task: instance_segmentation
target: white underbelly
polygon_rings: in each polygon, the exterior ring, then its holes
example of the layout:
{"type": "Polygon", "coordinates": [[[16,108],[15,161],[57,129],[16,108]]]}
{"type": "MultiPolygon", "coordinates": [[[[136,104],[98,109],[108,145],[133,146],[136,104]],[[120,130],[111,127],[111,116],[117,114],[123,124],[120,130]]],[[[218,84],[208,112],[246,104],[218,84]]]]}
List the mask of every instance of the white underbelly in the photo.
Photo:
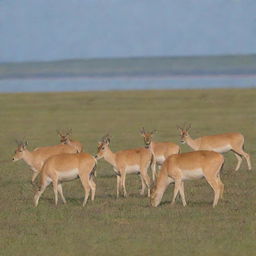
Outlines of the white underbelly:
{"type": "Polygon", "coordinates": [[[215,148],[212,149],[212,150],[219,153],[222,153],[230,151],[232,147],[230,145],[226,145],[221,147],[215,148]]]}
{"type": "Polygon", "coordinates": [[[175,182],[173,178],[169,177],[168,178],[168,184],[173,183],[175,182]]]}
{"type": "Polygon", "coordinates": [[[31,166],[30,167],[33,172],[39,172],[37,169],[31,166]]]}
{"type": "Polygon", "coordinates": [[[57,172],[58,176],[58,179],[61,181],[66,181],[73,180],[77,178],[78,178],[79,172],[80,171],[76,168],[77,169],[73,169],[68,171],[57,172]]]}
{"type": "Polygon", "coordinates": [[[130,165],[132,166],[127,166],[125,170],[127,174],[133,173],[140,172],[140,168],[139,165],[130,165]]]}
{"type": "Polygon", "coordinates": [[[159,164],[163,164],[164,160],[165,162],[165,158],[162,154],[161,156],[157,156],[156,158],[156,162],[159,164]]]}
{"type": "Polygon", "coordinates": [[[201,168],[197,168],[199,169],[187,170],[182,170],[183,177],[181,177],[185,180],[201,179],[203,176],[204,178],[204,176],[203,172],[201,168]]]}
{"type": "Polygon", "coordinates": [[[47,185],[49,185],[52,181],[53,180],[49,177],[47,177],[46,180],[47,185]]]}

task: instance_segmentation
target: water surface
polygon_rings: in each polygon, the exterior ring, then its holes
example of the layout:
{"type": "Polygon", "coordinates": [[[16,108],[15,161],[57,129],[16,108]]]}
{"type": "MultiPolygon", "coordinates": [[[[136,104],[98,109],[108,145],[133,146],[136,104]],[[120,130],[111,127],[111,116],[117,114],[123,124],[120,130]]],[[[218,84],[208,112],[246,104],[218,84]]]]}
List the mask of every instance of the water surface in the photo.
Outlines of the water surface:
{"type": "Polygon", "coordinates": [[[90,91],[113,90],[134,90],[157,89],[191,89],[202,88],[206,89],[213,88],[245,88],[256,87],[256,75],[248,75],[240,76],[233,75],[229,76],[181,76],[159,77],[142,77],[138,78],[134,77],[104,78],[89,78],[85,77],[77,78],[60,78],[38,79],[8,79],[0,80],[0,92],[50,92],[73,91],[90,91]]]}

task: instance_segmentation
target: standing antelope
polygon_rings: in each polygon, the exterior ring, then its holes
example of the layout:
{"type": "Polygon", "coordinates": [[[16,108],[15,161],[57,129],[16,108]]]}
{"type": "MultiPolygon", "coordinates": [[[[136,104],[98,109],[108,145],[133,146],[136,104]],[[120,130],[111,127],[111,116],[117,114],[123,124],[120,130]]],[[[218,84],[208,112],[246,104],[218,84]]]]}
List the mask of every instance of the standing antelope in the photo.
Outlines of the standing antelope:
{"type": "Polygon", "coordinates": [[[23,159],[30,167],[33,172],[32,179],[32,185],[40,172],[43,165],[46,160],[51,156],[63,153],[75,153],[77,152],[75,148],[69,145],[65,145],[61,144],[53,146],[43,147],[37,148],[33,151],[29,151],[27,148],[28,143],[26,142],[19,142],[17,141],[18,146],[12,159],[15,162],[21,159],[23,159]]]}
{"type": "Polygon", "coordinates": [[[95,156],[97,160],[103,158],[109,163],[113,166],[114,171],[117,177],[117,198],[119,197],[119,193],[122,188],[123,190],[124,197],[127,197],[127,193],[125,183],[126,174],[139,173],[141,178],[142,186],[140,194],[144,196],[145,184],[147,185],[148,191],[148,197],[150,194],[150,179],[147,173],[148,167],[150,166],[152,155],[149,149],[143,148],[139,148],[119,151],[115,153],[112,152],[109,146],[110,142],[110,137],[106,134],[101,140],[98,145],[98,150],[96,156],[95,156]]]}
{"type": "Polygon", "coordinates": [[[37,207],[40,198],[42,194],[50,183],[52,183],[55,197],[55,205],[57,205],[58,199],[58,191],[62,199],[63,203],[66,203],[65,197],[64,197],[62,189],[61,182],[73,180],[79,177],[84,188],[85,194],[83,206],[85,206],[91,190],[91,200],[93,201],[95,196],[96,186],[92,178],[94,170],[95,170],[97,161],[94,157],[87,153],[83,153],[67,154],[61,154],[50,157],[44,164],[41,171],[40,190],[35,193],[34,200],[35,207],[37,207]]]}
{"type": "Polygon", "coordinates": [[[220,196],[222,198],[224,190],[224,186],[220,179],[220,171],[222,166],[224,162],[224,157],[219,153],[212,151],[196,151],[192,152],[184,153],[173,155],[168,157],[164,163],[160,171],[155,185],[152,189],[151,194],[151,205],[155,207],[159,205],[163,195],[166,189],[169,184],[174,182],[175,184],[172,202],[172,206],[175,202],[175,199],[179,191],[182,200],[183,206],[186,206],[184,191],[184,180],[188,180],[199,179],[204,177],[210,185],[214,191],[214,197],[213,206],[214,208],[217,204],[220,196]]]}
{"type": "Polygon", "coordinates": [[[186,143],[194,150],[211,150],[217,152],[222,153],[230,151],[233,151],[238,161],[235,171],[237,171],[240,167],[242,160],[242,155],[246,160],[248,165],[248,169],[251,170],[251,168],[250,155],[243,151],[244,143],[244,136],[240,133],[227,133],[215,135],[207,136],[200,137],[196,139],[192,139],[189,134],[188,132],[191,127],[191,125],[190,125],[186,128],[182,128],[178,126],[176,127],[180,130],[181,142],[182,144],[186,143]]]}
{"type": "Polygon", "coordinates": [[[77,151],[79,153],[83,151],[83,146],[79,141],[75,141],[71,139],[72,129],[69,129],[68,131],[64,133],[58,130],[57,129],[57,134],[58,134],[60,138],[60,142],[63,144],[67,144],[74,147],[77,151]]]}
{"type": "Polygon", "coordinates": [[[177,144],[170,142],[154,142],[153,140],[153,136],[156,131],[156,130],[151,131],[153,132],[146,132],[144,128],[144,126],[140,132],[144,139],[145,146],[151,150],[151,152],[154,156],[154,160],[151,167],[152,167],[152,177],[153,181],[155,181],[156,171],[156,165],[157,165],[161,166],[168,156],[175,154],[177,154],[180,152],[180,148],[177,144]]]}

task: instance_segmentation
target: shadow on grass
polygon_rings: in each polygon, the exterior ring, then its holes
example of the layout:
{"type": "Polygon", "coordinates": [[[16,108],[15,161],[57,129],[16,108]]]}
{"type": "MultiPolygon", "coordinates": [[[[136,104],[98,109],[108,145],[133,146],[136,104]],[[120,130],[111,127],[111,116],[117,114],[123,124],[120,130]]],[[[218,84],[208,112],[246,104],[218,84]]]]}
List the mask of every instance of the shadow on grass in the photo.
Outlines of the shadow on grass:
{"type": "Polygon", "coordinates": [[[97,175],[96,180],[98,178],[102,179],[101,178],[108,179],[112,178],[110,179],[115,178],[116,178],[116,175],[114,174],[109,175],[105,174],[101,175],[97,175]]]}
{"type": "MultiPolygon", "coordinates": [[[[187,202],[187,205],[183,208],[190,207],[196,207],[201,208],[202,206],[205,207],[212,207],[212,202],[206,201],[199,201],[195,202],[187,202]]],[[[179,206],[183,207],[182,203],[180,202],[175,202],[175,204],[173,205],[171,205],[171,201],[164,201],[162,202],[161,202],[159,206],[164,206],[166,205],[172,207],[170,208],[181,207],[179,206]]],[[[219,205],[221,202],[221,201],[217,204],[219,205]]]]}

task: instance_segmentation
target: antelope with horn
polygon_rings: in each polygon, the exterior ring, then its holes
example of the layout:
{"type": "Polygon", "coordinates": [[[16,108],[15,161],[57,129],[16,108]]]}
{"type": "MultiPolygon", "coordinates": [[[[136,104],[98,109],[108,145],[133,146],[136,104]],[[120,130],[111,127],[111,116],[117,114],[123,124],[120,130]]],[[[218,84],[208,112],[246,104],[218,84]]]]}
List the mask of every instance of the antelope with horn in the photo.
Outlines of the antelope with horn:
{"type": "Polygon", "coordinates": [[[222,198],[224,190],[224,186],[220,178],[220,171],[224,163],[224,157],[219,153],[212,151],[199,151],[178,154],[169,156],[163,164],[156,181],[156,185],[152,188],[150,201],[152,206],[157,207],[160,203],[163,195],[166,189],[170,183],[175,183],[174,191],[171,205],[174,205],[177,194],[180,193],[183,205],[186,206],[186,203],[184,191],[184,180],[192,180],[199,179],[204,177],[214,191],[214,197],[213,206],[214,208],[217,204],[220,196],[222,198]]]}
{"type": "Polygon", "coordinates": [[[242,161],[242,156],[246,159],[249,171],[251,168],[250,155],[243,150],[244,144],[244,136],[240,133],[227,133],[200,137],[196,139],[192,139],[189,134],[188,130],[192,127],[191,126],[190,124],[187,128],[182,128],[178,126],[176,127],[179,129],[181,138],[181,143],[186,143],[194,150],[210,150],[221,153],[232,151],[235,155],[238,161],[235,170],[236,171],[239,169],[242,161]]]}
{"type": "Polygon", "coordinates": [[[77,152],[75,148],[69,145],[60,144],[58,145],[45,147],[41,147],[37,148],[33,151],[29,151],[27,148],[28,142],[23,142],[15,140],[17,141],[18,146],[16,150],[12,159],[15,162],[21,159],[23,159],[30,167],[33,172],[32,179],[32,183],[33,185],[36,178],[40,172],[43,165],[46,160],[51,156],[63,153],[75,153],[77,152]]]}
{"type": "Polygon", "coordinates": [[[65,132],[58,130],[56,130],[56,131],[60,138],[60,142],[63,144],[67,144],[74,147],[77,151],[79,153],[83,151],[83,147],[82,143],[78,142],[80,141],[75,141],[71,139],[72,129],[69,129],[69,130],[65,132]]]}
{"type": "Polygon", "coordinates": [[[154,130],[150,132],[146,132],[143,126],[141,130],[140,129],[140,134],[142,135],[144,139],[145,147],[150,149],[152,154],[154,155],[154,160],[151,167],[152,171],[152,177],[153,181],[155,181],[156,171],[156,165],[161,166],[168,156],[175,154],[177,154],[180,152],[180,148],[177,144],[170,142],[155,142],[153,141],[153,137],[156,132],[156,130],[154,130]]]}
{"type": "Polygon", "coordinates": [[[127,193],[125,184],[126,174],[139,173],[140,175],[142,186],[140,194],[144,196],[144,192],[146,185],[148,189],[148,197],[150,194],[150,179],[147,173],[148,168],[150,165],[152,157],[152,154],[149,149],[143,148],[139,148],[119,151],[114,153],[111,150],[109,146],[110,144],[110,137],[107,133],[101,140],[98,144],[98,148],[96,156],[95,156],[97,160],[103,158],[109,163],[113,166],[114,171],[117,177],[117,198],[119,197],[119,193],[122,188],[124,197],[127,197],[127,193]]]}
{"type": "Polygon", "coordinates": [[[37,191],[34,197],[34,204],[36,208],[40,198],[42,194],[45,190],[47,186],[51,183],[53,184],[54,195],[55,199],[55,205],[57,205],[58,199],[58,192],[62,199],[63,203],[66,203],[65,197],[64,197],[61,183],[66,181],[70,181],[75,179],[79,177],[83,186],[85,193],[83,204],[84,207],[87,202],[90,193],[91,191],[91,199],[93,202],[95,195],[96,185],[92,178],[97,162],[95,158],[91,154],[80,152],[82,153],[65,154],[61,154],[53,156],[47,159],[42,168],[41,174],[40,187],[39,191],[37,191]]]}

